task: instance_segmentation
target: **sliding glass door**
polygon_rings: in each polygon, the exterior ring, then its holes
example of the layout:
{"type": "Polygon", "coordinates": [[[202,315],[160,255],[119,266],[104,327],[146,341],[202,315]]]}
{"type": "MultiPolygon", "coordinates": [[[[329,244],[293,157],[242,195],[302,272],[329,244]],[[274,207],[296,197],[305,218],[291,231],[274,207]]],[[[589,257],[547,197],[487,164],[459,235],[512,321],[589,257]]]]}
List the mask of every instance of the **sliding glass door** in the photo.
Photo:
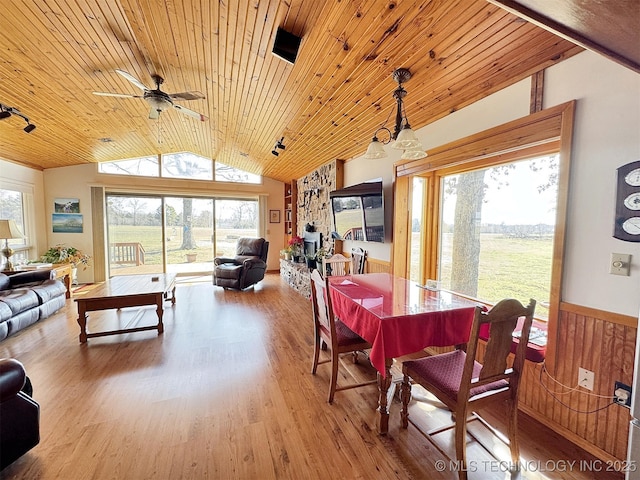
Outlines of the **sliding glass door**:
{"type": "Polygon", "coordinates": [[[213,260],[215,256],[234,256],[238,237],[258,237],[258,201],[253,199],[227,199],[107,194],[107,216],[110,276],[143,273],[176,273],[180,276],[207,275],[213,272],[213,260]]]}

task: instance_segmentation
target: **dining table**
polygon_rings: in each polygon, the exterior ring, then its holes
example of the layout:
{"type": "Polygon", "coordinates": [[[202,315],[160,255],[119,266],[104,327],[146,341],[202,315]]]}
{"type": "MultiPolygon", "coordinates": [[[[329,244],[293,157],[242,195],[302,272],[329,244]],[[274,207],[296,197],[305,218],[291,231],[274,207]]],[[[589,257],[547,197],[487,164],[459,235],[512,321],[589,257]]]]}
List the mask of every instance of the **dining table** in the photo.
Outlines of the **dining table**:
{"type": "Polygon", "coordinates": [[[389,402],[388,393],[392,382],[391,367],[394,359],[421,351],[428,347],[460,346],[468,342],[475,309],[480,303],[443,289],[431,290],[413,281],[388,273],[366,273],[350,275],[329,277],[329,291],[335,316],[353,331],[372,345],[369,355],[370,360],[377,372],[379,394],[377,425],[378,432],[383,435],[388,432],[389,414],[389,402]]]}

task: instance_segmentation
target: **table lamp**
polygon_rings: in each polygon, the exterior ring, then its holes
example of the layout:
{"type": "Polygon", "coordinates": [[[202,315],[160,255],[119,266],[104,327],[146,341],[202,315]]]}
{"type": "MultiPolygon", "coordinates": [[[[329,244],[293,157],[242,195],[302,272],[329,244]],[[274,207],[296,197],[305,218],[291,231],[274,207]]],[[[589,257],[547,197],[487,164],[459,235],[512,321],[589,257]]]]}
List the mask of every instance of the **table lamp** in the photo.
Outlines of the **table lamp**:
{"type": "Polygon", "coordinates": [[[6,259],[4,267],[4,271],[13,271],[13,265],[10,261],[10,257],[13,255],[14,251],[9,247],[8,240],[13,239],[23,238],[23,234],[18,227],[15,221],[11,219],[0,219],[0,239],[5,239],[5,247],[0,251],[6,259]]]}

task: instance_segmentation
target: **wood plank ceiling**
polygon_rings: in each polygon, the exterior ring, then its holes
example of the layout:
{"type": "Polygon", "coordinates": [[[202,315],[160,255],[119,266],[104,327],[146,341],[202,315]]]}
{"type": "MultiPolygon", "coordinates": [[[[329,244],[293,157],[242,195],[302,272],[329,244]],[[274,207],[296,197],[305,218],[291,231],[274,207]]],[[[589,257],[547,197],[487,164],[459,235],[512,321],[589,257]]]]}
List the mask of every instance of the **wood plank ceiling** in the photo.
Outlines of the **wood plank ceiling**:
{"type": "Polygon", "coordinates": [[[376,0],[344,1],[334,0],[240,0],[225,2],[202,0],[47,0],[31,1],[3,0],[0,18],[0,103],[19,109],[38,128],[29,134],[23,132],[24,120],[14,115],[0,122],[0,157],[35,168],[48,168],[184,151],[190,151],[228,165],[283,181],[299,177],[335,158],[347,159],[364,153],[375,129],[385,121],[394,106],[392,71],[399,66],[409,68],[414,76],[406,83],[405,109],[413,127],[420,127],[581,51],[580,47],[485,0],[434,0],[422,1],[376,0]],[[94,91],[141,95],[142,91],[115,71],[121,68],[152,88],[154,74],[164,77],[163,92],[200,91],[206,100],[175,100],[177,104],[208,116],[204,123],[173,108],[162,112],[158,120],[149,120],[149,104],[141,98],[96,97],[94,91]],[[271,54],[278,26],[303,38],[297,61],[292,65],[271,54]],[[271,154],[275,141],[283,137],[286,148],[277,157],[271,154]]]}

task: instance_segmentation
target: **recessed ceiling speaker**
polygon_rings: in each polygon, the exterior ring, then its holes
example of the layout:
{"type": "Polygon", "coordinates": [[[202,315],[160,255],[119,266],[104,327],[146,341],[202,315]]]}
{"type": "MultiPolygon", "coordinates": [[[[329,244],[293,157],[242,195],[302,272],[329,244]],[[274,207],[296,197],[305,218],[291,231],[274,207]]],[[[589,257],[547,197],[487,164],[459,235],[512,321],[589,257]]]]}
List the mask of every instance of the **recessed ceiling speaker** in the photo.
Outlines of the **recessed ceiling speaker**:
{"type": "Polygon", "coordinates": [[[275,55],[293,65],[297,56],[301,41],[301,37],[299,37],[278,27],[276,34],[272,53],[275,55]]]}

